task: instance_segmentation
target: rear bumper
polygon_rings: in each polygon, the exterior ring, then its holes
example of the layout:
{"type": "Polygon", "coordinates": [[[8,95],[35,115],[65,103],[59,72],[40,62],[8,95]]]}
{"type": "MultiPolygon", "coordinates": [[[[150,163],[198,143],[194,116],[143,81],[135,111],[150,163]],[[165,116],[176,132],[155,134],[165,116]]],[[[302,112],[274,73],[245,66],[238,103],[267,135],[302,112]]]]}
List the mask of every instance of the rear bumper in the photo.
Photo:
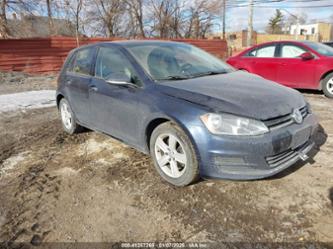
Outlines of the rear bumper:
{"type": "Polygon", "coordinates": [[[200,173],[203,178],[216,178],[242,180],[265,178],[276,174],[291,166],[301,159],[306,159],[306,155],[311,151],[314,146],[313,138],[318,130],[318,123],[314,114],[309,114],[304,120],[302,124],[294,124],[270,132],[264,135],[252,137],[243,137],[215,136],[211,134],[205,134],[206,140],[198,146],[200,158],[200,173]]]}

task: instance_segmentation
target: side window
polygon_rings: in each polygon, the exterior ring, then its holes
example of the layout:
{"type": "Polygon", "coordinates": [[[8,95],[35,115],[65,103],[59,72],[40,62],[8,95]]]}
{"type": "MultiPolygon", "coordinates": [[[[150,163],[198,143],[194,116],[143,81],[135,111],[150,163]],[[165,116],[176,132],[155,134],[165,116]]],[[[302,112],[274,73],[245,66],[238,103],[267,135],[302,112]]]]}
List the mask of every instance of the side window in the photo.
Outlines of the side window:
{"type": "Polygon", "coordinates": [[[97,57],[95,67],[95,76],[103,79],[109,81],[125,81],[137,84],[139,84],[139,79],[132,65],[122,52],[119,49],[110,47],[100,47],[97,57]]]}
{"type": "Polygon", "coordinates": [[[80,50],[76,53],[76,57],[72,70],[70,71],[77,73],[86,75],[90,75],[90,72],[91,66],[93,62],[94,52],[94,48],[88,48],[80,50]]]}
{"type": "Polygon", "coordinates": [[[269,46],[262,47],[257,49],[256,51],[256,55],[254,56],[261,58],[273,58],[275,55],[275,47],[277,46],[273,45],[269,45],[269,46]]]}
{"type": "Polygon", "coordinates": [[[69,72],[73,71],[74,64],[76,56],[75,54],[72,54],[68,61],[66,65],[66,71],[69,72]]]}
{"type": "Polygon", "coordinates": [[[283,45],[281,51],[281,57],[284,58],[297,58],[302,54],[308,51],[298,46],[292,45],[283,45]]]}

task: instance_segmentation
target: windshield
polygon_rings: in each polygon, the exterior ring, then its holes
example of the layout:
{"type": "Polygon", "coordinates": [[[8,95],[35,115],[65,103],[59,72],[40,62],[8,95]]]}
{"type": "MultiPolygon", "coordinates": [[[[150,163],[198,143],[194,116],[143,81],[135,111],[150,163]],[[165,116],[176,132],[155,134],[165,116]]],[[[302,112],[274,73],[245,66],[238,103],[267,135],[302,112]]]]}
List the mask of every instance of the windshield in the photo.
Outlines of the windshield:
{"type": "Polygon", "coordinates": [[[333,48],[327,45],[321,43],[313,42],[304,42],[305,44],[320,54],[324,56],[333,56],[333,48]]]}
{"type": "Polygon", "coordinates": [[[204,76],[209,75],[227,73],[233,71],[232,67],[223,62],[219,59],[196,47],[191,45],[179,43],[168,43],[164,42],[158,43],[127,44],[126,47],[139,63],[153,79],[157,81],[162,80],[178,80],[204,76]]]}

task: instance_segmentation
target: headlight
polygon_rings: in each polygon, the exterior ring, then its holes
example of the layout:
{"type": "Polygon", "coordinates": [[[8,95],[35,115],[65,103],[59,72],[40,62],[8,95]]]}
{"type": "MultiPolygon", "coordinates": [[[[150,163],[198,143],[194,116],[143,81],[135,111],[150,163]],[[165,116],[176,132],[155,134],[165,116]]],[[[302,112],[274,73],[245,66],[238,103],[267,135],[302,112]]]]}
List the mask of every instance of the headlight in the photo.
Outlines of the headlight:
{"type": "Polygon", "coordinates": [[[263,122],[257,120],[246,118],[236,116],[228,114],[219,114],[209,113],[200,117],[203,122],[209,131],[214,134],[233,135],[260,135],[269,132],[268,128],[266,126],[263,122]]]}

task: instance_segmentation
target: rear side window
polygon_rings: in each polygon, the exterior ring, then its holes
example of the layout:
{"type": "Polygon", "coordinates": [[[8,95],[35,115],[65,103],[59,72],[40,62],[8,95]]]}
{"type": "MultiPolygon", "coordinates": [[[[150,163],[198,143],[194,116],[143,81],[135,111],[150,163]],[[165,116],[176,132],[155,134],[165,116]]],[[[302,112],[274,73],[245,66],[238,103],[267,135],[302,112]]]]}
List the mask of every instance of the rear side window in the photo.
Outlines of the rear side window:
{"type": "Polygon", "coordinates": [[[283,45],[281,51],[281,57],[284,58],[297,58],[304,53],[307,52],[306,50],[298,46],[292,45],[283,45]]]}
{"type": "Polygon", "coordinates": [[[250,51],[246,56],[250,57],[267,58],[271,58],[275,57],[275,52],[276,46],[274,45],[269,45],[267,46],[261,47],[250,51]]]}
{"type": "Polygon", "coordinates": [[[70,58],[69,58],[67,63],[66,66],[65,70],[68,72],[71,72],[73,69],[74,64],[75,60],[75,54],[72,54],[70,58]]]}
{"type": "Polygon", "coordinates": [[[77,52],[75,56],[75,61],[71,69],[72,72],[85,75],[90,75],[91,66],[93,62],[94,54],[94,48],[85,48],[87,49],[82,49],[77,52]]]}

